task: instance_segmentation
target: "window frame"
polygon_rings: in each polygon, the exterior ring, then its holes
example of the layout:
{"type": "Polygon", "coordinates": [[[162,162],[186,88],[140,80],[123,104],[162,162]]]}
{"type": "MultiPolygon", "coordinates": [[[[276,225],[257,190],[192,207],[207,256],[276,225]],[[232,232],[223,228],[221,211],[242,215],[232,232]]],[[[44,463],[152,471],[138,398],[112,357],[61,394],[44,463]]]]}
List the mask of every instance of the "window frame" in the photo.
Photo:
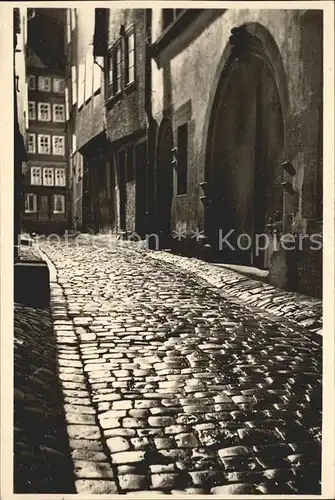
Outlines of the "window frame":
{"type": "Polygon", "coordinates": [[[31,166],[30,169],[30,184],[33,185],[39,186],[42,185],[42,167],[31,166]],[[34,171],[38,171],[39,173],[39,175],[38,176],[34,175],[34,171]],[[34,182],[35,179],[38,178],[39,182],[34,182]]]}
{"type": "Polygon", "coordinates": [[[30,74],[28,76],[28,90],[36,90],[36,75],[30,74]],[[31,80],[34,83],[32,84],[31,85],[31,80]]]}
{"type": "Polygon", "coordinates": [[[57,167],[55,168],[54,177],[54,185],[60,187],[66,187],[66,171],[65,167],[57,167]],[[62,176],[60,176],[63,180],[63,182],[58,182],[57,179],[57,175],[58,173],[62,173],[62,176]]]}
{"type": "Polygon", "coordinates": [[[52,213],[55,214],[65,214],[65,196],[64,194],[60,194],[56,193],[58,194],[53,194],[52,199],[52,213]],[[60,210],[60,211],[56,209],[56,201],[58,197],[61,201],[62,199],[62,210],[60,210]]]}
{"type": "Polygon", "coordinates": [[[66,116],[65,109],[65,105],[61,103],[53,103],[52,108],[52,114],[53,122],[58,123],[64,123],[65,121],[66,116]],[[59,106],[61,107],[63,112],[62,115],[62,119],[57,119],[57,115],[56,111],[58,105],[59,106]]]}
{"type": "Polygon", "coordinates": [[[71,80],[72,102],[72,106],[73,106],[77,103],[78,99],[78,93],[77,86],[78,78],[77,71],[77,67],[76,65],[72,65],[71,68],[71,80]]]}
{"type": "Polygon", "coordinates": [[[36,102],[34,101],[28,101],[28,120],[31,121],[36,121],[36,102]],[[31,112],[31,111],[33,111],[32,115],[31,112]]]}
{"type": "Polygon", "coordinates": [[[51,120],[51,103],[45,102],[38,102],[37,105],[37,115],[38,121],[43,122],[50,122],[51,120]],[[41,108],[42,106],[46,106],[48,110],[48,119],[43,119],[42,117],[41,108]]]}
{"type": "Polygon", "coordinates": [[[124,86],[127,87],[135,83],[136,79],[136,34],[135,25],[131,25],[126,31],[124,37],[124,47],[125,45],[124,54],[124,86]],[[129,56],[131,51],[133,53],[133,62],[132,66],[129,66],[129,56]],[[133,48],[129,52],[129,40],[132,35],[133,39],[133,48]],[[130,68],[134,69],[133,70],[133,77],[131,80],[129,75],[130,73],[130,68]]]}
{"type": "Polygon", "coordinates": [[[76,8],[71,8],[71,31],[74,31],[76,29],[77,21],[76,8]]]}
{"type": "Polygon", "coordinates": [[[28,133],[27,136],[27,150],[28,154],[36,154],[36,134],[34,133],[28,133]],[[32,150],[30,149],[30,145],[34,146],[33,147],[32,150]],[[30,139],[33,139],[32,144],[30,143],[30,139]]]}
{"type": "Polygon", "coordinates": [[[37,194],[33,193],[25,193],[25,213],[37,213],[37,194]],[[32,198],[33,200],[33,209],[31,209],[27,208],[27,204],[29,204],[28,199],[29,199],[32,198]]]}
{"type": "Polygon", "coordinates": [[[51,77],[47,76],[40,75],[39,77],[38,75],[38,90],[44,92],[51,92],[52,90],[52,88],[51,77]],[[41,87],[40,83],[41,79],[44,79],[49,82],[48,87],[49,85],[49,89],[47,90],[41,87]]]}
{"type": "Polygon", "coordinates": [[[52,150],[51,149],[51,138],[50,134],[38,134],[38,154],[47,155],[51,155],[52,150]],[[41,151],[41,143],[43,138],[48,138],[48,146],[49,152],[47,152],[41,151]]]}
{"type": "Polygon", "coordinates": [[[55,168],[46,166],[47,167],[43,167],[43,172],[42,176],[43,182],[43,186],[46,186],[51,187],[55,185],[55,178],[54,169],[55,168]],[[52,179],[51,180],[49,183],[48,178],[52,179]]]}
{"type": "Polygon", "coordinates": [[[53,135],[52,138],[52,154],[56,156],[64,156],[65,154],[65,136],[63,135],[53,135]],[[56,147],[55,143],[57,139],[58,139],[61,138],[63,142],[63,152],[61,153],[55,153],[56,147]]]}
{"type": "Polygon", "coordinates": [[[124,53],[123,44],[123,40],[120,35],[115,41],[108,51],[107,58],[107,100],[108,100],[121,94],[122,90],[123,78],[123,51],[124,53]],[[120,54],[120,60],[118,65],[117,56],[118,50],[120,54]],[[120,74],[118,79],[117,75],[118,71],[117,72],[119,66],[120,74]],[[119,82],[119,88],[117,88],[116,82],[119,82]],[[110,78],[112,74],[112,79],[110,78]]]}
{"type": "Polygon", "coordinates": [[[52,87],[53,93],[60,94],[62,94],[62,96],[65,92],[65,79],[62,77],[53,77],[52,80],[52,87]],[[62,90],[56,90],[56,84],[57,80],[58,82],[62,82],[63,87],[62,90]]]}

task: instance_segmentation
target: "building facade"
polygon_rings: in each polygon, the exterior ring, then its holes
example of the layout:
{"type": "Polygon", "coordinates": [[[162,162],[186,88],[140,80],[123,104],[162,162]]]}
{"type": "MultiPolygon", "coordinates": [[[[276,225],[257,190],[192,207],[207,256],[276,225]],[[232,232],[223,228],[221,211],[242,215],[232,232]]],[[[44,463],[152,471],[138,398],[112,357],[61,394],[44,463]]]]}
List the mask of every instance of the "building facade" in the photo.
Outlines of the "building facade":
{"type": "Polygon", "coordinates": [[[13,11],[13,37],[14,59],[13,63],[14,73],[13,91],[14,99],[14,259],[18,261],[19,255],[19,238],[22,227],[22,213],[24,209],[23,198],[23,177],[22,172],[25,167],[27,161],[26,142],[26,131],[28,108],[28,100],[26,80],[25,60],[27,37],[27,9],[23,8],[15,8],[13,11]]]}
{"type": "Polygon", "coordinates": [[[28,27],[28,40],[26,66],[28,93],[28,120],[27,141],[28,163],[24,171],[25,181],[25,208],[23,220],[23,228],[29,232],[44,233],[63,233],[68,226],[67,203],[68,167],[67,166],[67,143],[65,131],[65,124],[68,117],[68,111],[65,97],[64,50],[65,9],[43,9],[39,13],[37,8],[35,14],[30,21],[28,27]],[[39,36],[45,44],[35,43],[39,36]],[[52,41],[48,41],[47,32],[52,41]]]}
{"type": "Polygon", "coordinates": [[[68,74],[69,89],[72,105],[70,110],[73,136],[72,169],[73,223],[76,229],[92,232],[137,232],[141,235],[145,234],[147,222],[147,125],[145,106],[145,52],[146,48],[145,17],[146,11],[142,9],[83,9],[79,8],[68,12],[69,25],[68,30],[69,35],[68,48],[71,62],[68,74]]]}
{"type": "Polygon", "coordinates": [[[66,89],[70,104],[70,119],[67,126],[70,167],[72,222],[74,229],[91,232],[137,233],[141,237],[153,233],[158,236],[159,248],[168,247],[212,260],[269,270],[269,282],[289,289],[317,296],[321,296],[322,258],[322,145],[323,29],[322,10],[173,9],[77,9],[68,10],[67,37],[68,60],[66,89]]]}
{"type": "Polygon", "coordinates": [[[322,230],[322,82],[323,69],[322,10],[204,10],[160,9],[154,8],[152,14],[152,114],[158,128],[156,139],[155,193],[158,228],[180,235],[174,242],[182,248],[187,243],[195,248],[201,247],[209,259],[268,269],[270,282],[316,296],[321,295],[322,257],[320,246],[322,230]],[[283,233],[290,235],[290,244],[276,245],[283,233]]]}
{"type": "Polygon", "coordinates": [[[99,143],[99,138],[104,137],[105,126],[103,100],[103,78],[101,60],[100,65],[96,64],[93,55],[93,40],[95,12],[94,8],[67,9],[67,59],[66,84],[69,103],[70,118],[67,128],[67,135],[70,146],[69,153],[70,177],[70,191],[72,211],[71,218],[72,226],[75,231],[89,231],[95,225],[91,212],[91,199],[95,196],[87,182],[89,165],[85,145],[89,144],[94,151],[99,143]]]}

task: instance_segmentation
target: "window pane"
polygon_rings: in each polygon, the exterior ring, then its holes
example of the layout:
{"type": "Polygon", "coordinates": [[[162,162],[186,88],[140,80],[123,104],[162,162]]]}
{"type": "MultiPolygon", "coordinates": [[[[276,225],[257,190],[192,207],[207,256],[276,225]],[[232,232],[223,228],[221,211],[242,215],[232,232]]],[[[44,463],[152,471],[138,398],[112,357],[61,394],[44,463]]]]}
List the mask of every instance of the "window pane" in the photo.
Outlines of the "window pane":
{"type": "Polygon", "coordinates": [[[128,50],[130,51],[134,50],[134,33],[132,33],[128,35],[128,50]]]}
{"type": "Polygon", "coordinates": [[[35,153],[36,146],[35,141],[35,134],[28,134],[28,153],[35,153]]]}
{"type": "Polygon", "coordinates": [[[120,63],[121,61],[121,47],[120,43],[118,43],[116,49],[116,57],[117,63],[120,63]]]}
{"type": "Polygon", "coordinates": [[[34,75],[29,75],[28,78],[28,88],[31,90],[35,90],[36,88],[36,79],[34,75]]]}
{"type": "Polygon", "coordinates": [[[55,122],[64,122],[65,117],[64,114],[64,105],[60,104],[54,104],[53,107],[53,118],[55,122]]]}
{"type": "Polygon", "coordinates": [[[36,119],[36,115],[35,108],[36,110],[35,103],[35,102],[29,101],[28,104],[28,114],[29,120],[34,120],[36,119]]]}
{"type": "Polygon", "coordinates": [[[39,135],[38,138],[38,143],[39,153],[44,154],[50,154],[50,136],[46,135],[39,135]]]}
{"type": "Polygon", "coordinates": [[[50,121],[51,115],[50,111],[51,107],[49,103],[38,103],[38,117],[39,121],[50,121]]]}
{"type": "Polygon", "coordinates": [[[72,66],[71,69],[72,88],[72,103],[74,106],[77,101],[77,68],[76,66],[72,66]]]}
{"type": "Polygon", "coordinates": [[[56,155],[64,155],[64,137],[62,136],[54,136],[53,139],[53,154],[56,155]]]}
{"type": "Polygon", "coordinates": [[[44,77],[42,76],[38,78],[38,86],[39,90],[43,91],[47,91],[47,92],[51,91],[51,82],[50,77],[44,77]]]}
{"type": "Polygon", "coordinates": [[[64,93],[65,85],[64,79],[60,78],[54,78],[53,81],[53,91],[56,93],[64,93]]]}
{"type": "Polygon", "coordinates": [[[129,82],[131,82],[135,80],[135,70],[134,66],[131,66],[129,69],[129,82]]]}
{"type": "Polygon", "coordinates": [[[64,213],[65,211],[65,199],[64,195],[54,195],[53,198],[53,212],[56,213],[64,213]]]}
{"type": "Polygon", "coordinates": [[[109,83],[112,84],[113,82],[113,72],[114,68],[113,59],[113,54],[112,54],[109,59],[109,83]]]}
{"type": "Polygon", "coordinates": [[[29,213],[33,213],[36,212],[37,208],[37,199],[35,194],[27,193],[25,196],[25,212],[29,213]]]}

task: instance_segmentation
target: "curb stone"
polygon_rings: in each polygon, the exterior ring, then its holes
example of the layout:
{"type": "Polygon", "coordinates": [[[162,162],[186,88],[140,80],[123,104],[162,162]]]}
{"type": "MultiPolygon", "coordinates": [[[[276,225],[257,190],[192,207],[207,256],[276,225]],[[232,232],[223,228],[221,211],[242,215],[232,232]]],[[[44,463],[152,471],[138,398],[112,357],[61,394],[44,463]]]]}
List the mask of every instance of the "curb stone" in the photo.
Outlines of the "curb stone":
{"type": "Polygon", "coordinates": [[[76,423],[72,422],[73,416],[82,417],[80,416],[95,418],[93,406],[94,402],[86,377],[83,364],[76,369],[76,373],[61,373],[67,368],[60,365],[60,355],[70,354],[74,357],[80,359],[80,351],[79,346],[80,334],[76,332],[76,322],[68,315],[64,291],[61,283],[59,283],[57,269],[51,259],[38,247],[38,252],[48,265],[50,276],[50,285],[51,295],[50,306],[54,329],[57,339],[57,359],[61,389],[64,399],[66,398],[66,390],[69,383],[74,383],[78,391],[84,391],[91,404],[87,406],[73,406],[65,404],[64,407],[67,424],[66,432],[68,437],[71,455],[73,459],[74,471],[76,477],[75,486],[76,494],[104,494],[119,493],[116,475],[114,470],[115,466],[111,465],[109,457],[99,445],[99,454],[104,456],[103,461],[92,461],[90,456],[83,460],[75,460],[74,456],[83,454],[82,442],[86,440],[84,450],[89,449],[89,443],[101,442],[103,431],[101,424],[98,420],[93,422],[89,420],[86,424],[84,421],[76,423]],[[57,336],[58,328],[65,328],[61,337],[57,336]]]}

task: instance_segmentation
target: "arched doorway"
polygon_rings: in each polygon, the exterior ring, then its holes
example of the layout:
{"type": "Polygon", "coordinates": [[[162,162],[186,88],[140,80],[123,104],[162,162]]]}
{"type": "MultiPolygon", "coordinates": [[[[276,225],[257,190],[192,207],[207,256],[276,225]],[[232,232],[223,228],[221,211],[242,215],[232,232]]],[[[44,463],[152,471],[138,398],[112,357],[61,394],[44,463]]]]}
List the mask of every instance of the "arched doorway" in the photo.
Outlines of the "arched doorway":
{"type": "Polygon", "coordinates": [[[281,162],[284,145],[284,136],[283,113],[277,84],[271,67],[258,42],[254,45],[249,42],[248,49],[238,57],[230,57],[219,84],[213,108],[207,148],[207,168],[206,177],[210,202],[205,213],[205,231],[208,235],[216,259],[228,262],[256,266],[261,268],[268,267],[268,251],[260,251],[256,244],[257,240],[263,245],[265,237],[256,236],[265,233],[271,238],[268,227],[268,222],[281,221],[283,210],[282,175],[281,162]]]}
{"type": "Polygon", "coordinates": [[[156,181],[156,198],[157,228],[160,238],[160,247],[165,246],[168,242],[171,236],[171,209],[173,193],[173,165],[172,167],[173,153],[173,133],[171,124],[169,120],[164,120],[161,126],[158,137],[157,158],[156,181]]]}

